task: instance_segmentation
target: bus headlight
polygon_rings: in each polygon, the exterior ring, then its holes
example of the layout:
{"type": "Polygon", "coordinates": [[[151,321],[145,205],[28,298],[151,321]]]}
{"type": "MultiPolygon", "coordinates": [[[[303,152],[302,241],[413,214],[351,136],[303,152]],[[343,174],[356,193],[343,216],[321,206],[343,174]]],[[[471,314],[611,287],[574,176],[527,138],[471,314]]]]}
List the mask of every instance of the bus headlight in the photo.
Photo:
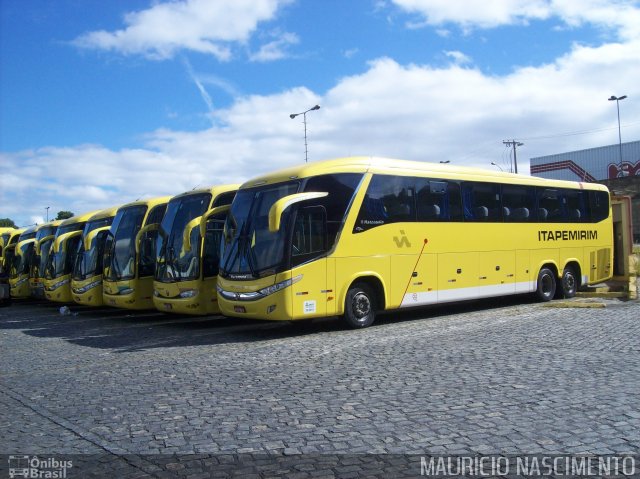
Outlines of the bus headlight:
{"type": "Polygon", "coordinates": [[[302,279],[303,275],[299,275],[294,278],[283,281],[255,292],[241,293],[223,290],[220,286],[217,286],[218,293],[225,299],[233,301],[252,301],[261,299],[284,289],[296,283],[302,279]]]}
{"type": "Polygon", "coordinates": [[[198,290],[187,290],[179,292],[179,296],[181,298],[192,298],[198,295],[198,290]]]}
{"type": "Polygon", "coordinates": [[[286,288],[296,283],[302,279],[302,274],[295,277],[281,282],[280,282],[268,287],[259,290],[259,293],[264,296],[268,296],[286,288]]]}
{"type": "Polygon", "coordinates": [[[25,278],[23,278],[16,282],[15,287],[19,286],[29,280],[29,278],[27,277],[25,278]]]}
{"type": "Polygon", "coordinates": [[[133,293],[135,289],[131,288],[124,288],[118,291],[119,296],[120,295],[128,295],[133,293]]]}

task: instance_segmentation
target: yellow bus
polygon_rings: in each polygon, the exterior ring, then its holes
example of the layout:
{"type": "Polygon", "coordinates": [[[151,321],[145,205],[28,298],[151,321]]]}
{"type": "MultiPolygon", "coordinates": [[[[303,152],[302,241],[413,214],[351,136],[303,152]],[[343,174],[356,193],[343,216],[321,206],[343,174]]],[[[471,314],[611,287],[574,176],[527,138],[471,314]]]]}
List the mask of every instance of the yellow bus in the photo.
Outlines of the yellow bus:
{"type": "Polygon", "coordinates": [[[11,297],[21,299],[30,297],[29,276],[35,250],[37,224],[26,229],[21,233],[15,246],[14,252],[13,261],[9,269],[9,281],[11,297]]]}
{"type": "Polygon", "coordinates": [[[0,227],[0,262],[3,256],[3,252],[2,254],[3,249],[8,243],[9,238],[15,230],[17,228],[9,227],[0,227]]]}
{"type": "Polygon", "coordinates": [[[45,299],[44,286],[44,273],[53,241],[54,241],[56,231],[62,220],[56,220],[39,225],[36,230],[33,260],[30,267],[29,280],[30,289],[32,297],[41,299],[45,299]]]}
{"type": "Polygon", "coordinates": [[[58,227],[50,248],[44,273],[44,290],[46,299],[57,302],[68,303],[73,302],[71,291],[71,276],[81,238],[82,232],[86,223],[98,211],[92,211],[63,220],[58,227]]]}
{"type": "Polygon", "coordinates": [[[155,268],[155,244],[158,229],[164,215],[170,196],[131,202],[119,208],[111,226],[105,247],[103,278],[103,300],[106,305],[129,309],[153,309],[153,284],[155,268]]]}
{"type": "Polygon", "coordinates": [[[216,285],[220,239],[225,217],[239,185],[223,185],[209,188],[194,190],[175,196],[169,201],[165,215],[159,228],[156,250],[156,266],[153,303],[159,311],[202,315],[219,313],[217,302],[216,285]],[[204,235],[200,233],[202,223],[204,235]]]}
{"type": "Polygon", "coordinates": [[[242,184],[228,214],[223,234],[218,281],[219,304],[223,315],[262,319],[288,320],[339,315],[354,329],[371,325],[377,311],[520,293],[535,293],[544,302],[559,294],[571,298],[580,286],[603,281],[612,276],[612,224],[608,189],[602,185],[553,180],[447,165],[376,158],[349,158],[306,164],[260,177],[242,184]]]}
{"type": "Polygon", "coordinates": [[[20,235],[25,229],[10,229],[10,231],[4,231],[1,235],[0,241],[3,243],[2,254],[0,257],[0,305],[9,305],[11,300],[9,278],[10,271],[15,259],[15,249],[20,235]]]}
{"type": "Polygon", "coordinates": [[[103,290],[102,283],[104,250],[110,227],[116,214],[118,207],[113,207],[101,211],[92,216],[87,222],[83,231],[73,269],[71,285],[73,300],[77,303],[92,306],[103,306],[103,290]]]}

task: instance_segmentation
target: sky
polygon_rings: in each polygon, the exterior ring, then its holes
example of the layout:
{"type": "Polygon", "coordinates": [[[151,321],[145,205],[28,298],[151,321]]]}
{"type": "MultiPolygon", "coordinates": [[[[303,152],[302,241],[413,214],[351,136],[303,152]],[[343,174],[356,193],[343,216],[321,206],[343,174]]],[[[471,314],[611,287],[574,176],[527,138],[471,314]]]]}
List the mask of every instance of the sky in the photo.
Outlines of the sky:
{"type": "Polygon", "coordinates": [[[309,162],[358,154],[509,170],[512,152],[503,142],[512,139],[524,144],[517,148],[519,172],[528,174],[528,158],[619,143],[616,104],[608,97],[627,95],[619,104],[622,142],[640,140],[640,0],[149,0],[1,0],[0,11],[0,218],[12,218],[19,226],[41,223],[62,210],[84,213],[150,197],[175,194],[209,185],[243,182],[255,176],[305,161],[303,116],[288,117],[320,104],[320,109],[306,113],[309,162]]]}

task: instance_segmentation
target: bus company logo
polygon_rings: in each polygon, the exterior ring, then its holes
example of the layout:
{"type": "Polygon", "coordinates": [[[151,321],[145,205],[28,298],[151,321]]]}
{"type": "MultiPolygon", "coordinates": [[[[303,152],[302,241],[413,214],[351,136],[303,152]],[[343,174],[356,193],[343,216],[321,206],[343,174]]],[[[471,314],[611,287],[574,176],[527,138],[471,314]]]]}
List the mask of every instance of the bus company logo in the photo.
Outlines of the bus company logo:
{"type": "Polygon", "coordinates": [[[36,456],[31,457],[27,455],[10,455],[8,459],[9,467],[9,476],[11,479],[20,477],[25,478],[52,479],[63,479],[68,477],[67,473],[73,466],[73,461],[69,460],[59,460],[52,457],[41,459],[36,456]]]}
{"type": "Polygon", "coordinates": [[[405,246],[409,248],[411,245],[406,235],[404,230],[400,230],[401,237],[394,236],[393,239],[397,247],[400,248],[405,246]]]}
{"type": "Polygon", "coordinates": [[[538,241],[561,241],[584,240],[597,240],[598,238],[597,230],[538,230],[538,241]]]}

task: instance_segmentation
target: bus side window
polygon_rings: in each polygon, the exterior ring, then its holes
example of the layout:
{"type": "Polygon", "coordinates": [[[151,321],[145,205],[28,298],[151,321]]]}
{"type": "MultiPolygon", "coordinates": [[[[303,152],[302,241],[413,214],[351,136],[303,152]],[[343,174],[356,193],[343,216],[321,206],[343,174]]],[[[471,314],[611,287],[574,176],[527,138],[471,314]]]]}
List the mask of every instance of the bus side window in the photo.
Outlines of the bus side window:
{"type": "Polygon", "coordinates": [[[584,190],[564,190],[566,205],[566,212],[568,217],[568,221],[573,222],[580,222],[580,223],[589,221],[588,214],[588,192],[584,190]]]}
{"type": "Polygon", "coordinates": [[[374,175],[369,185],[354,228],[356,233],[367,230],[380,225],[398,222],[416,222],[415,187],[416,178],[385,175],[374,175]]]}
{"type": "Polygon", "coordinates": [[[542,188],[537,188],[538,208],[538,221],[559,222],[564,220],[563,205],[561,193],[556,189],[542,188]]]}
{"type": "Polygon", "coordinates": [[[456,183],[444,180],[436,180],[416,178],[416,209],[418,221],[423,221],[427,222],[436,221],[460,221],[462,218],[462,212],[459,185],[456,183]]]}
{"type": "Polygon", "coordinates": [[[609,196],[607,192],[603,191],[589,191],[588,194],[589,194],[590,218],[591,222],[599,222],[605,219],[609,216],[609,196]]]}
{"type": "Polygon", "coordinates": [[[495,222],[500,222],[506,214],[502,209],[500,197],[500,188],[497,184],[477,182],[465,182],[463,185],[463,193],[464,215],[466,221],[495,222]]]}
{"type": "Polygon", "coordinates": [[[535,220],[535,188],[518,185],[503,185],[502,190],[502,201],[503,209],[505,213],[504,218],[505,222],[529,222],[535,220]]]}

